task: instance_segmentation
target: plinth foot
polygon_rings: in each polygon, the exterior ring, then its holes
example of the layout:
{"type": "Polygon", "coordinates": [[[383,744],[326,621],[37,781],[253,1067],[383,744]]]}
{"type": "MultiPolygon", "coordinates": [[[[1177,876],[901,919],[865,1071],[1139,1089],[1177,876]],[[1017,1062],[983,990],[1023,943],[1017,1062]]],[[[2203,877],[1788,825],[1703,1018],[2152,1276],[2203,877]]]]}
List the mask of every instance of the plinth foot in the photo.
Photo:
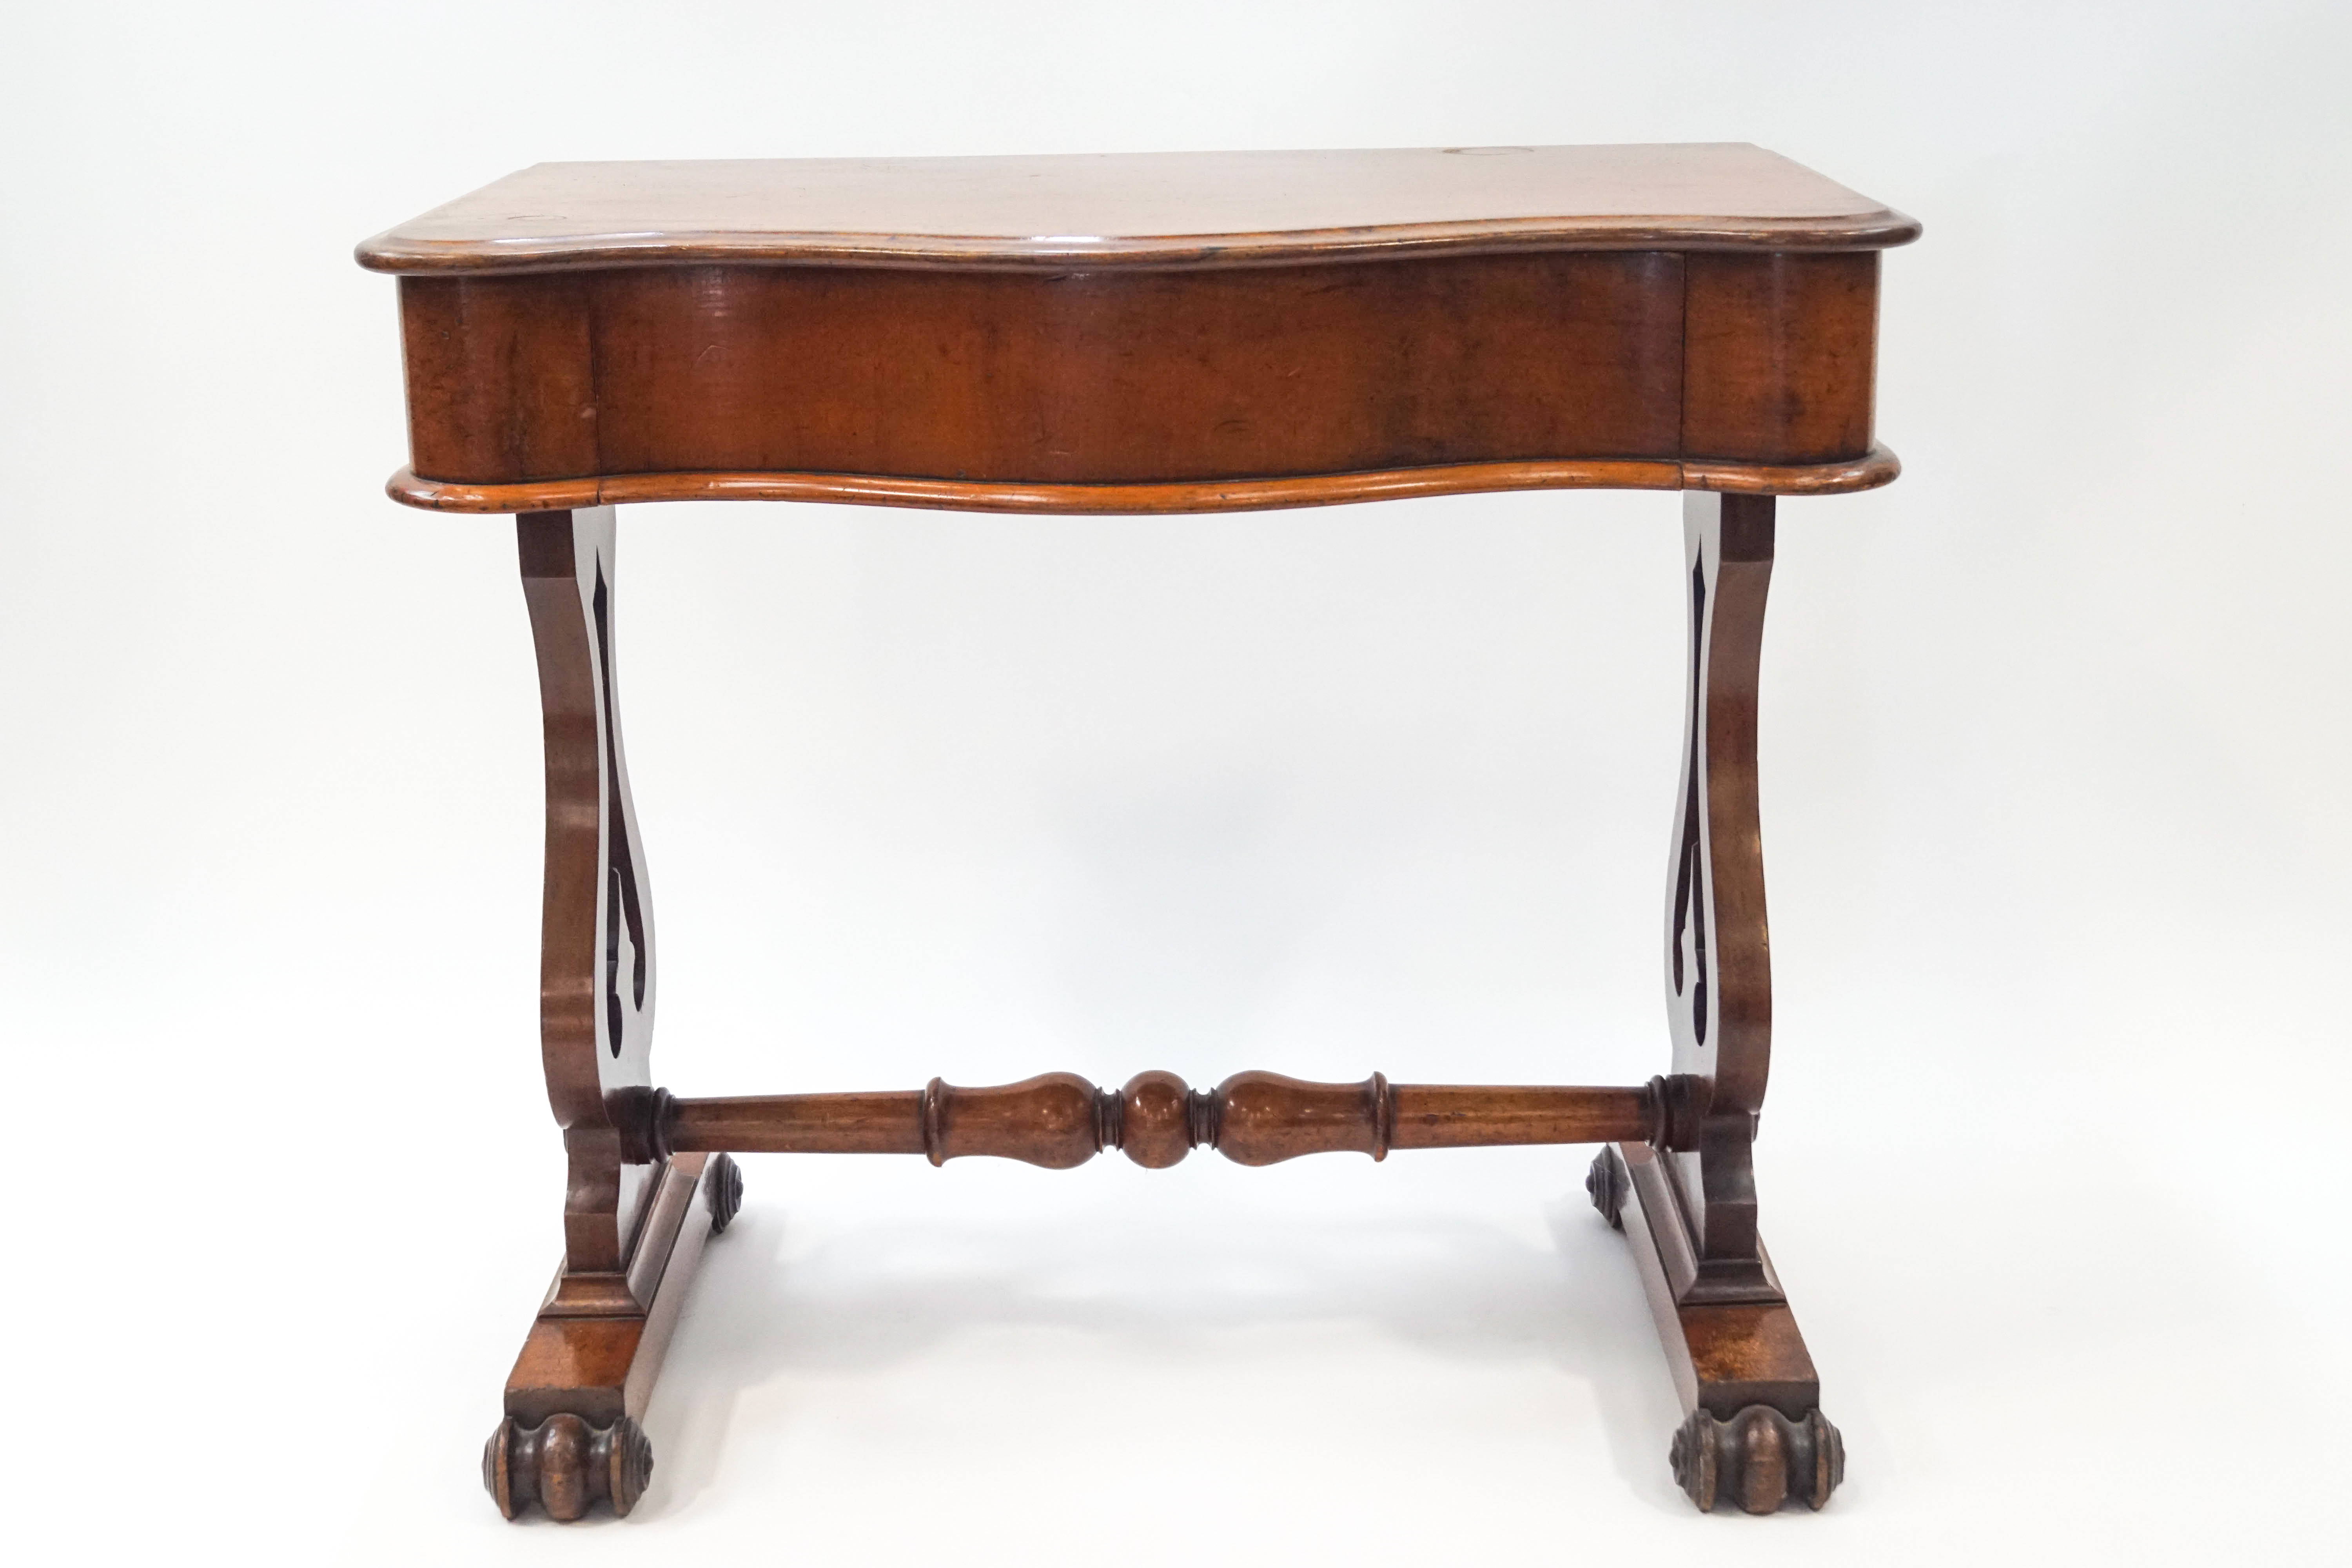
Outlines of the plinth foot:
{"type": "Polygon", "coordinates": [[[1759,1246],[1755,1258],[1725,1267],[1704,1258],[1664,1158],[1643,1144],[1605,1145],[1587,1182],[1597,1208],[1623,1232],[1632,1246],[1672,1376],[1687,1416],[1671,1446],[1670,1459],[1675,1480],[1702,1510],[1728,1500],[1749,1512],[1772,1512],[1792,1498],[1819,1510],[1843,1479],[1843,1449],[1839,1432],[1820,1414],[1818,1376],[1776,1275],[1759,1246]]]}
{"type": "Polygon", "coordinates": [[[736,1214],[743,1189],[739,1167],[724,1154],[687,1153],[670,1156],[651,1182],[636,1241],[623,1272],[561,1273],[531,1329],[506,1387],[505,1417],[484,1451],[484,1484],[504,1516],[513,1520],[536,1504],[557,1521],[583,1518],[600,1500],[625,1517],[641,1498],[653,1470],[652,1448],[639,1424],[705,1243],[736,1214]]]}

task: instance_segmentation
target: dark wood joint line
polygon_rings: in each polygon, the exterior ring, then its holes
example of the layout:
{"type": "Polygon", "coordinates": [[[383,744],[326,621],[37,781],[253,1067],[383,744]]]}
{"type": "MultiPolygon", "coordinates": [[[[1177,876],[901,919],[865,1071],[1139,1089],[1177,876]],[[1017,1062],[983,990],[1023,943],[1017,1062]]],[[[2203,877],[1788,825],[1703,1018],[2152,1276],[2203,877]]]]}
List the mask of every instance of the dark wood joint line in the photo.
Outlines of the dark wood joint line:
{"type": "Polygon", "coordinates": [[[1213,1090],[1189,1089],[1186,1093],[1186,1132],[1189,1147],[1208,1147],[1213,1149],[1218,1146],[1223,1100],[1213,1090]]]}
{"type": "Polygon", "coordinates": [[[921,1100],[921,1133],[923,1152],[934,1168],[943,1165],[949,1156],[945,1138],[945,1114],[948,1088],[941,1078],[934,1077],[927,1085],[921,1100]]]}
{"type": "Polygon", "coordinates": [[[1654,1076],[1644,1088],[1651,1116],[1650,1129],[1644,1140],[1654,1149],[1670,1152],[1686,1152],[1697,1149],[1700,1125],[1706,1113],[1712,1089],[1709,1080],[1691,1073],[1654,1076]]]}
{"type": "Polygon", "coordinates": [[[635,1164],[665,1162],[673,1152],[670,1135],[676,1114],[676,1098],[667,1089],[631,1086],[606,1094],[606,1112],[618,1132],[622,1162],[635,1164]]]}

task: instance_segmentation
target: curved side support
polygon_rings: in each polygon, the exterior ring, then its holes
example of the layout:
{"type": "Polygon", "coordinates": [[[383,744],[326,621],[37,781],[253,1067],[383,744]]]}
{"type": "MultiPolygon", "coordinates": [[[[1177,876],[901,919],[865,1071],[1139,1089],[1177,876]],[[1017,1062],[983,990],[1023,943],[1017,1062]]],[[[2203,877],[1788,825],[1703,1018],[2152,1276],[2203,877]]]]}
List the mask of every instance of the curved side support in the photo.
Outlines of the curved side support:
{"type": "Polygon", "coordinates": [[[614,513],[603,510],[527,512],[517,519],[521,574],[538,661],[545,743],[546,833],[541,983],[541,1053],[551,1108],[563,1131],[569,1163],[565,1226],[567,1272],[618,1273],[624,1267],[634,1224],[654,1167],[625,1139],[630,1098],[648,1091],[649,1041],[654,1014],[653,935],[640,843],[622,748],[615,698],[613,613],[614,513]]]}
{"type": "Polygon", "coordinates": [[[1276,510],[1450,494],[1554,489],[1675,489],[1796,495],[1843,493],[1878,488],[1899,477],[1900,460],[1881,444],[1860,458],[1808,465],[1769,465],[1711,459],[1564,459],[1474,463],[1313,476],[1129,484],[974,481],[840,473],[691,471],[590,476],[507,483],[476,483],[423,478],[404,467],[387,480],[386,494],[404,504],[426,510],[488,513],[676,500],[793,500],[1001,512],[1135,515],[1276,510]]]}
{"type": "Polygon", "coordinates": [[[1673,1156],[1675,1188],[1698,1249],[1702,1273],[1718,1287],[1740,1281],[1762,1285],[1749,1149],[1768,1077],[1771,1024],[1770,976],[1756,768],[1757,705],[1762,626],[1774,547],[1773,497],[1694,492],[1685,497],[1685,572],[1689,609],[1688,705],[1666,909],[1666,996],[1674,1042],[1674,1070],[1705,1083],[1695,1150],[1673,1156]]]}

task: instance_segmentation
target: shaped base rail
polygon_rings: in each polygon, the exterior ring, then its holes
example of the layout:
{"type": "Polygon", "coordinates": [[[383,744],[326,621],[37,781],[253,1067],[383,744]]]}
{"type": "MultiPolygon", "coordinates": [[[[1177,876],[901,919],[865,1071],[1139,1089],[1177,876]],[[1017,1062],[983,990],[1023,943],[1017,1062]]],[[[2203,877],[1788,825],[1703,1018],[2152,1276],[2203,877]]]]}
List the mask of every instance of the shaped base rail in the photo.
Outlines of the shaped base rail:
{"type": "Polygon", "coordinates": [[[1316,1084],[1262,1070],[1235,1074],[1210,1090],[1192,1089],[1172,1073],[1149,1070],[1112,1091],[1069,1073],[1050,1073],[1006,1086],[960,1089],[935,1079],[922,1090],[683,1099],[662,1089],[635,1091],[618,1110],[635,1161],[661,1160],[675,1152],[824,1152],[924,1154],[936,1165],[959,1156],[992,1155],[1058,1169],[1077,1166],[1107,1149],[1122,1150],[1139,1165],[1164,1169],[1205,1145],[1244,1165],[1265,1165],[1311,1153],[1352,1151],[1381,1160],[1392,1149],[1643,1142],[1663,1150],[1692,1150],[1705,1109],[1706,1081],[1689,1075],[1656,1078],[1638,1088],[1392,1085],[1380,1073],[1358,1083],[1316,1084]]]}

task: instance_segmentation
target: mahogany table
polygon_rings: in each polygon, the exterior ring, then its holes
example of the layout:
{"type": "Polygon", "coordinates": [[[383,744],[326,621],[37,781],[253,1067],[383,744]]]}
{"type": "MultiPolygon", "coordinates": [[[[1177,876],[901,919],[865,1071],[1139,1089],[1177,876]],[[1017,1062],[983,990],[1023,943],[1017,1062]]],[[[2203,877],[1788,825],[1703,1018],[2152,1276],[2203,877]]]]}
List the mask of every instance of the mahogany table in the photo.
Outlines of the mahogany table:
{"type": "Polygon", "coordinates": [[[547,785],[540,1049],[568,1162],[563,1260],[509,1378],[484,1479],[509,1518],[536,1503],[559,1521],[635,1504],[653,1464],[639,1419],[702,1247],[737,1212],[741,1181],[729,1151],[1004,1156],[1061,1169],[1111,1149],[1157,1169],[1203,1145],[1252,1166],[1319,1152],[1598,1142],[1589,1193],[1630,1239],[1687,1417],[1670,1445],[1673,1472],[1699,1508],[1822,1506],[1843,1474],[1842,1440],[1820,1411],[1816,1373],[1759,1234],[1750,1158],[1770,1052],[1770,997],[1755,758],[1759,652],[1779,497],[1856,491],[1892,480],[1898,465],[1872,437],[1879,251],[1917,237],[1916,223],[1758,147],[1721,144],[955,159],[540,164],[366,241],[362,265],[398,275],[412,458],[388,489],[414,507],[514,515],[542,699],[547,785]],[[1247,510],[1538,487],[1682,490],[1689,620],[1688,704],[1663,938],[1672,1070],[1631,1088],[1319,1084],[1244,1070],[1206,1091],[1149,1070],[1113,1091],[1063,1072],[995,1087],[686,1100],[652,1084],[653,927],[612,687],[615,505],[686,499],[820,500],[1028,512],[1162,513],[1247,510]]]}

